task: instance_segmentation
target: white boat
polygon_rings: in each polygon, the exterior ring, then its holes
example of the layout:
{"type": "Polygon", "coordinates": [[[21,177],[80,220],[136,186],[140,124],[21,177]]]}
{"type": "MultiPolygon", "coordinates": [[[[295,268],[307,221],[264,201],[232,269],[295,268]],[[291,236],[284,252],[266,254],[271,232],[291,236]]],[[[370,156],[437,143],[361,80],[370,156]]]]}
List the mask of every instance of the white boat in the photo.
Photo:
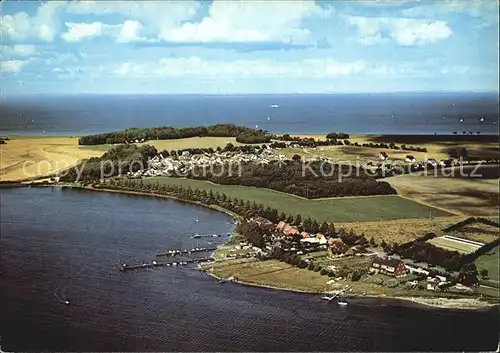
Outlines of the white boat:
{"type": "Polygon", "coordinates": [[[464,121],[463,117],[462,119],[461,117],[460,122],[463,123],[464,121]]]}
{"type": "Polygon", "coordinates": [[[346,306],[349,304],[347,302],[343,301],[338,301],[338,305],[342,306],[346,306]]]}
{"type": "Polygon", "coordinates": [[[483,117],[481,117],[480,120],[482,122],[486,119],[483,117]]]}
{"type": "Polygon", "coordinates": [[[330,301],[334,299],[333,295],[332,297],[327,296],[323,296],[321,299],[330,301]]]}
{"type": "Polygon", "coordinates": [[[277,104],[273,104],[272,103],[271,108],[279,108],[279,105],[277,104]]]}

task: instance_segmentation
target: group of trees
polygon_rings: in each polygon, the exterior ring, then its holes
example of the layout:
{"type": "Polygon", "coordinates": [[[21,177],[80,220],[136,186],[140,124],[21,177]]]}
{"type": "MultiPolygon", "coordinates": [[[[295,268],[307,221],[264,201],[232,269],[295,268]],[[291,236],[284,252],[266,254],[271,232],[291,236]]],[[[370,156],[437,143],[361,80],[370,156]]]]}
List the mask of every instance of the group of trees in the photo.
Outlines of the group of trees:
{"type": "Polygon", "coordinates": [[[450,251],[433,245],[424,241],[415,241],[410,246],[400,247],[395,250],[398,254],[405,258],[410,258],[414,260],[440,266],[446,269],[454,271],[460,269],[463,263],[462,255],[456,251],[450,251]]]}
{"type": "Polygon", "coordinates": [[[77,181],[86,182],[91,182],[102,178],[124,174],[128,172],[134,172],[147,167],[149,159],[157,155],[157,151],[155,147],[148,145],[139,146],[135,145],[119,145],[112,148],[101,157],[94,157],[81,162],[60,174],[60,180],[66,182],[73,182],[77,181]]]}
{"type": "Polygon", "coordinates": [[[174,139],[209,136],[220,137],[237,137],[241,134],[245,135],[252,134],[258,136],[262,136],[267,135],[265,131],[253,129],[247,127],[239,126],[232,124],[215,124],[217,125],[177,128],[171,126],[148,128],[132,128],[121,131],[106,133],[84,136],[79,139],[79,145],[113,144],[127,143],[144,140],[145,141],[155,139],[155,140],[174,139]]]}
{"type": "Polygon", "coordinates": [[[261,130],[257,130],[253,131],[249,131],[241,133],[236,136],[236,141],[240,143],[251,144],[267,143],[271,141],[271,136],[263,131],[261,130]]]}
{"type": "Polygon", "coordinates": [[[396,190],[386,182],[379,182],[366,171],[360,167],[327,163],[316,161],[304,165],[299,161],[292,160],[284,162],[274,161],[267,164],[262,164],[250,162],[244,162],[237,164],[224,163],[213,167],[211,171],[203,167],[195,167],[187,173],[186,177],[196,179],[208,180],[218,184],[233,185],[242,185],[272,189],[312,199],[324,197],[362,195],[379,195],[396,194],[396,190]]]}

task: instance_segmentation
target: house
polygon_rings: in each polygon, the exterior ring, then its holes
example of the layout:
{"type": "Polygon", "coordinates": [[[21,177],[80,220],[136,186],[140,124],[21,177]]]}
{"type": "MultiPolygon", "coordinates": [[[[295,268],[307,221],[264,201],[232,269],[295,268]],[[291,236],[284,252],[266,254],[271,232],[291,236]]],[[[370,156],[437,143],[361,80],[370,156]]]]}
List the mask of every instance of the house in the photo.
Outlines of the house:
{"type": "Polygon", "coordinates": [[[427,290],[431,290],[434,291],[438,289],[439,289],[440,280],[438,278],[428,277],[427,278],[427,290]]]}
{"type": "Polygon", "coordinates": [[[416,161],[417,160],[413,157],[415,156],[409,155],[407,155],[405,159],[406,162],[411,163],[415,163],[416,161]]]}
{"type": "Polygon", "coordinates": [[[327,240],[325,236],[323,234],[319,233],[316,236],[317,239],[319,239],[319,244],[321,245],[325,245],[327,244],[327,240]]]}
{"type": "Polygon", "coordinates": [[[407,272],[404,264],[401,260],[392,258],[382,258],[377,256],[374,260],[370,269],[372,273],[381,273],[396,277],[400,277],[405,276],[407,272]]]}
{"type": "Polygon", "coordinates": [[[428,159],[426,162],[427,165],[430,165],[434,167],[438,166],[438,162],[434,159],[428,159]]]}
{"type": "Polygon", "coordinates": [[[284,230],[284,229],[287,224],[285,222],[281,221],[276,225],[276,229],[280,230],[284,230]]]}
{"type": "Polygon", "coordinates": [[[186,150],[187,151],[183,151],[182,154],[183,157],[189,157],[190,156],[190,152],[186,150]]]}
{"type": "Polygon", "coordinates": [[[284,229],[283,230],[284,233],[291,236],[300,234],[300,232],[295,228],[289,225],[285,225],[284,229]]]}
{"type": "Polygon", "coordinates": [[[405,266],[406,270],[411,274],[418,274],[428,276],[430,272],[420,267],[412,265],[406,263],[405,266]]]}
{"type": "Polygon", "coordinates": [[[300,243],[305,244],[314,245],[318,245],[320,244],[320,240],[318,238],[314,237],[310,237],[308,238],[304,238],[300,240],[300,243]]]}
{"type": "Polygon", "coordinates": [[[304,231],[303,231],[299,234],[303,237],[301,238],[309,238],[310,236],[310,234],[304,231]]]}
{"type": "Polygon", "coordinates": [[[328,251],[331,256],[335,256],[343,254],[349,250],[349,246],[344,243],[341,239],[337,238],[331,238],[327,240],[328,246],[328,251]]]}
{"type": "Polygon", "coordinates": [[[379,154],[379,158],[384,161],[388,159],[389,157],[386,152],[380,152],[379,154]]]}

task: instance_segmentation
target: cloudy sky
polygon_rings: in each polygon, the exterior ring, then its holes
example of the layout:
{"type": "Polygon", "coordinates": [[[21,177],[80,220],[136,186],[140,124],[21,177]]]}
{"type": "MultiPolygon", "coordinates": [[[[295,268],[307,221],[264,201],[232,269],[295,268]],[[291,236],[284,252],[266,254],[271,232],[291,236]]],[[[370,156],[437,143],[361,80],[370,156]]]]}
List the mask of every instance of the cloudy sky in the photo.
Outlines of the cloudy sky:
{"type": "Polygon", "coordinates": [[[291,93],[350,92],[437,91],[498,91],[498,2],[494,0],[348,1],[256,1],[185,1],[54,1],[46,2],[24,1],[8,1],[1,4],[1,27],[2,41],[1,74],[3,94],[44,93],[291,93]]]}

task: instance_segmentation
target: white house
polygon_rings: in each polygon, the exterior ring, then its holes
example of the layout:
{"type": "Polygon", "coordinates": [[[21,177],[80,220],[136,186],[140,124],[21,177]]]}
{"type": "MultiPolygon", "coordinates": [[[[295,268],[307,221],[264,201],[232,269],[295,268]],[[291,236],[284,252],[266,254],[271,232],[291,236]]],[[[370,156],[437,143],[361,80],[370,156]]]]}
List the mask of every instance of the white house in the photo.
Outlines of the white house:
{"type": "Polygon", "coordinates": [[[438,166],[438,162],[434,159],[429,159],[425,162],[428,164],[435,167],[436,166],[438,166]]]}
{"type": "Polygon", "coordinates": [[[417,160],[413,157],[415,156],[409,155],[407,155],[405,159],[405,162],[410,163],[415,163],[416,161],[417,160]]]}
{"type": "Polygon", "coordinates": [[[381,160],[385,160],[384,161],[388,159],[389,157],[386,152],[381,152],[379,153],[379,157],[381,160]]]}

